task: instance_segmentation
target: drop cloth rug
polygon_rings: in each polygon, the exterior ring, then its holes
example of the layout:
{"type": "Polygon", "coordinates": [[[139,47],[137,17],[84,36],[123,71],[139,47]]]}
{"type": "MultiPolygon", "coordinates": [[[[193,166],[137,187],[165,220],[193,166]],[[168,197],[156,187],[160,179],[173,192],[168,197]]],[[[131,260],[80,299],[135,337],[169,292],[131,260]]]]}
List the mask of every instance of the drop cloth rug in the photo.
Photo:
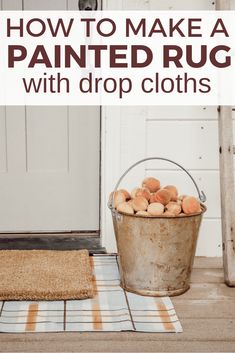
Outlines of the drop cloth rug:
{"type": "Polygon", "coordinates": [[[89,254],[87,250],[73,251],[52,251],[34,250],[25,251],[11,250],[7,251],[3,250],[0,253],[0,300],[54,300],[77,299],[83,299],[93,297],[92,269],[90,263],[89,254]]]}
{"type": "Polygon", "coordinates": [[[182,328],[172,303],[169,297],[161,298],[155,298],[139,296],[125,291],[119,286],[119,275],[116,256],[102,255],[98,255],[90,258],[93,269],[93,280],[95,295],[93,299],[79,300],[32,302],[6,301],[0,303],[0,332],[11,333],[40,332],[64,332],[125,331],[154,332],[182,332],[182,328]]]}

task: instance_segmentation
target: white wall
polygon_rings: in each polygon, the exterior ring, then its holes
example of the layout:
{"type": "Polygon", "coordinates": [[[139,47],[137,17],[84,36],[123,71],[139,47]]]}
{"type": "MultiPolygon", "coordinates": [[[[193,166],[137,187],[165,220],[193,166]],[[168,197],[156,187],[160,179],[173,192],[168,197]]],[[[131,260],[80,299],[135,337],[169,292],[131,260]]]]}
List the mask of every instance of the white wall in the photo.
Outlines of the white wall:
{"type": "MultiPolygon", "coordinates": [[[[103,159],[105,163],[103,173],[103,185],[102,230],[103,242],[109,251],[115,251],[115,242],[112,227],[111,215],[106,206],[107,196],[114,186],[121,173],[133,163],[142,158],[152,156],[167,157],[183,165],[193,176],[201,189],[206,193],[208,210],[202,224],[197,251],[197,255],[204,256],[222,256],[221,240],[219,173],[217,111],[217,107],[105,107],[103,111],[103,122],[105,126],[103,134],[103,159]]],[[[129,188],[137,185],[147,175],[155,176],[161,180],[163,184],[171,183],[178,185],[180,192],[196,195],[196,191],[187,175],[177,170],[174,166],[165,163],[151,162],[136,169],[126,180],[122,186],[129,188]]],[[[188,10],[215,10],[215,1],[197,0],[186,1],[180,0],[135,0],[121,1],[107,0],[103,4],[105,9],[129,10],[133,9],[188,10]]]]}

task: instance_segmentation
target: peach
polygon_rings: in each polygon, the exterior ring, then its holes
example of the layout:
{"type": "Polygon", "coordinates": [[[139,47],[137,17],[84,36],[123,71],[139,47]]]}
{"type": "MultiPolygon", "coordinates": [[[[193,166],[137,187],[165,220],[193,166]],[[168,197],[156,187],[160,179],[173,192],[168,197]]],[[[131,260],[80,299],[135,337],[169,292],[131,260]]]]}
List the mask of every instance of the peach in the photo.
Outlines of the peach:
{"type": "Polygon", "coordinates": [[[144,179],[142,183],[142,187],[146,188],[152,193],[154,193],[160,189],[160,181],[155,178],[151,177],[148,177],[144,179]]]}
{"type": "Polygon", "coordinates": [[[148,207],[148,201],[142,196],[137,196],[139,197],[135,197],[132,201],[132,206],[133,208],[136,212],[141,211],[146,211],[148,207]]]}
{"type": "Polygon", "coordinates": [[[133,200],[136,196],[136,193],[139,188],[140,187],[135,187],[131,192],[131,197],[133,200]]]}
{"type": "Polygon", "coordinates": [[[182,200],[181,202],[178,198],[176,202],[176,203],[181,206],[182,206],[182,200]]]}
{"type": "MultiPolygon", "coordinates": [[[[121,191],[116,191],[114,197],[114,207],[117,208],[118,204],[122,203],[126,201],[126,198],[123,192],[121,191]]],[[[112,203],[113,197],[114,192],[112,192],[109,197],[109,202],[112,203]]]]}
{"type": "Polygon", "coordinates": [[[183,199],[182,206],[183,212],[186,214],[192,214],[201,212],[200,202],[194,197],[190,196],[188,196],[183,199]]]}
{"type": "Polygon", "coordinates": [[[183,201],[184,198],[188,196],[186,195],[181,195],[179,196],[178,197],[178,201],[183,201]]]}
{"type": "Polygon", "coordinates": [[[135,214],[141,216],[150,216],[150,214],[148,212],[144,211],[139,211],[135,214]]]}
{"type": "Polygon", "coordinates": [[[149,190],[146,188],[135,188],[132,192],[131,194],[133,199],[134,198],[140,196],[144,197],[148,202],[149,200],[151,195],[149,190]]]}
{"type": "Polygon", "coordinates": [[[149,205],[147,210],[150,215],[155,216],[159,216],[163,214],[164,212],[164,206],[160,203],[155,203],[157,202],[153,203],[152,203],[149,205]]]}
{"type": "Polygon", "coordinates": [[[126,202],[132,207],[132,201],[134,200],[131,199],[126,202]]]}
{"type": "Polygon", "coordinates": [[[171,195],[169,191],[165,189],[160,189],[160,190],[156,192],[155,197],[155,202],[158,202],[164,205],[167,205],[170,201],[171,199],[171,195]]]}
{"type": "Polygon", "coordinates": [[[132,207],[127,202],[124,202],[119,204],[118,203],[117,210],[119,212],[130,214],[134,214],[134,211],[132,207]]]}
{"type": "Polygon", "coordinates": [[[163,216],[170,217],[174,217],[177,216],[173,213],[169,211],[165,211],[163,214],[163,216]]]}
{"type": "Polygon", "coordinates": [[[166,210],[176,216],[180,214],[182,211],[182,209],[180,205],[175,202],[171,202],[166,205],[166,210]]]}
{"type": "Polygon", "coordinates": [[[112,201],[112,199],[114,192],[111,192],[109,195],[109,203],[113,202],[112,201]]]}
{"type": "Polygon", "coordinates": [[[168,185],[163,188],[167,190],[170,192],[171,196],[171,201],[177,201],[178,196],[178,192],[177,188],[173,185],[168,185]]]}
{"type": "Polygon", "coordinates": [[[127,190],[123,189],[118,190],[123,193],[125,196],[126,200],[130,200],[131,198],[130,194],[127,190]]]}
{"type": "Polygon", "coordinates": [[[150,196],[150,198],[149,203],[153,203],[156,202],[155,199],[155,193],[152,193],[150,196]]]}

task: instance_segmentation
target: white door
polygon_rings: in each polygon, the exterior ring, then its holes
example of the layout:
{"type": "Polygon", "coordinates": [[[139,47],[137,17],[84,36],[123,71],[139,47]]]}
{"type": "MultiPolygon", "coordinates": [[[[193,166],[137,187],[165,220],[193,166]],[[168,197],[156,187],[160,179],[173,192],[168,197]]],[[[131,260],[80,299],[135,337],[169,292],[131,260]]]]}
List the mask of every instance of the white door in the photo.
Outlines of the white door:
{"type": "MultiPolygon", "coordinates": [[[[99,185],[100,125],[100,107],[0,107],[0,232],[85,231],[99,231],[99,185]]],[[[23,8],[27,10],[77,10],[77,0],[0,0],[2,10],[19,10],[23,8]]]]}

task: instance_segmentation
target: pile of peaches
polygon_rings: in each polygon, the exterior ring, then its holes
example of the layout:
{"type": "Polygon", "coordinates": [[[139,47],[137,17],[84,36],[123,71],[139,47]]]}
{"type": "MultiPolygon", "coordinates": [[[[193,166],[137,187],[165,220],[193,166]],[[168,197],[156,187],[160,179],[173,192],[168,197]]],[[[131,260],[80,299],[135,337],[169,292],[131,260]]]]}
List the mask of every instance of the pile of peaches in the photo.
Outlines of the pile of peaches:
{"type": "Polygon", "coordinates": [[[141,187],[137,187],[130,193],[124,189],[117,190],[114,195],[113,191],[110,196],[110,203],[114,202],[114,206],[117,211],[123,213],[148,217],[167,216],[172,217],[189,215],[201,213],[202,211],[200,203],[194,196],[180,195],[179,196],[177,188],[173,185],[168,185],[162,188],[159,180],[152,177],[148,177],[143,180],[141,187]]]}

